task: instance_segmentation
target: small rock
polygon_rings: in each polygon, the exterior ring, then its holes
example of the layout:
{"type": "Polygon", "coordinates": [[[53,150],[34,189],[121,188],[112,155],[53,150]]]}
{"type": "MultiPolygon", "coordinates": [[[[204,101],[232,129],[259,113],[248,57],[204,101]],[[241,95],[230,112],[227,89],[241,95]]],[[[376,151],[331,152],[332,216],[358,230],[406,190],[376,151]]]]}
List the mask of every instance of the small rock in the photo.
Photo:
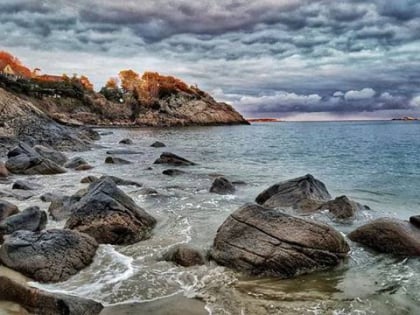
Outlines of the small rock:
{"type": "Polygon", "coordinates": [[[63,153],[51,148],[46,147],[41,145],[36,145],[32,148],[43,157],[48,159],[52,161],[61,166],[65,164],[66,163],[68,159],[67,158],[63,153]]]}
{"type": "Polygon", "coordinates": [[[418,216],[411,216],[409,219],[410,223],[414,225],[419,228],[420,228],[420,215],[416,215],[418,216]]]}
{"type": "Polygon", "coordinates": [[[164,261],[170,261],[175,263],[184,267],[189,267],[197,265],[204,265],[205,261],[202,254],[197,250],[187,245],[182,244],[178,245],[171,247],[163,256],[164,261]]]}
{"type": "Polygon", "coordinates": [[[131,164],[133,163],[129,161],[121,158],[109,156],[110,157],[106,157],[105,162],[107,164],[131,164]]]}
{"type": "Polygon", "coordinates": [[[0,179],[3,179],[8,178],[9,174],[7,169],[4,163],[0,161],[0,179]]]}
{"type": "Polygon", "coordinates": [[[57,194],[51,193],[46,193],[40,196],[40,200],[44,202],[51,202],[56,200],[60,200],[63,196],[57,194]]]}
{"type": "Polygon", "coordinates": [[[118,143],[123,144],[129,145],[133,144],[133,141],[132,140],[128,138],[125,138],[123,139],[118,143]]]}
{"type": "Polygon", "coordinates": [[[362,205],[349,199],[348,197],[344,196],[340,196],[333,200],[327,202],[322,205],[318,210],[323,210],[328,209],[331,214],[338,219],[345,219],[354,218],[357,212],[364,208],[362,205]]]}
{"type": "Polygon", "coordinates": [[[217,177],[213,182],[211,188],[210,187],[210,192],[219,194],[223,195],[228,194],[232,194],[235,192],[235,188],[233,184],[227,179],[224,177],[217,177]]]}
{"type": "Polygon", "coordinates": [[[18,213],[19,211],[18,207],[15,205],[7,201],[1,200],[0,201],[0,222],[10,216],[18,213]]]}
{"type": "Polygon", "coordinates": [[[118,149],[114,150],[110,150],[106,152],[106,154],[111,155],[131,155],[144,154],[143,152],[130,150],[120,149],[121,150],[118,149]]]}
{"type": "Polygon", "coordinates": [[[164,143],[157,141],[155,142],[150,146],[156,148],[166,147],[166,145],[164,143]]]}
{"type": "Polygon", "coordinates": [[[186,159],[172,153],[168,152],[163,152],[159,158],[153,163],[156,164],[166,164],[178,166],[187,166],[194,165],[196,164],[186,159]]]}
{"type": "Polygon", "coordinates": [[[162,172],[162,174],[170,176],[175,176],[184,174],[187,172],[177,169],[167,169],[162,172]]]}
{"type": "Polygon", "coordinates": [[[84,171],[93,169],[94,167],[89,164],[84,164],[77,166],[75,169],[75,171],[84,171]]]}
{"type": "Polygon", "coordinates": [[[244,186],[248,184],[244,181],[238,180],[236,181],[232,181],[232,184],[236,186],[244,186]]]}
{"type": "Polygon", "coordinates": [[[75,169],[80,166],[83,165],[88,165],[88,164],[83,158],[79,157],[77,157],[70,159],[66,164],[65,162],[64,167],[70,169],[75,169]]]}
{"type": "Polygon", "coordinates": [[[140,187],[144,186],[142,184],[135,181],[124,179],[114,176],[103,176],[99,179],[103,180],[102,179],[108,178],[112,180],[117,186],[133,186],[140,187]]]}
{"type": "Polygon", "coordinates": [[[98,178],[94,176],[89,176],[82,178],[80,182],[83,183],[92,183],[98,180],[98,178]]]}
{"type": "Polygon", "coordinates": [[[21,180],[17,180],[12,186],[12,189],[25,190],[36,190],[40,188],[41,188],[41,186],[37,184],[26,181],[21,180]]]}
{"type": "Polygon", "coordinates": [[[10,216],[3,221],[0,225],[0,234],[3,235],[10,234],[14,232],[19,230],[38,231],[42,230],[46,227],[47,221],[47,215],[44,211],[40,211],[39,207],[34,206],[26,209],[21,212],[14,215],[10,216]]]}

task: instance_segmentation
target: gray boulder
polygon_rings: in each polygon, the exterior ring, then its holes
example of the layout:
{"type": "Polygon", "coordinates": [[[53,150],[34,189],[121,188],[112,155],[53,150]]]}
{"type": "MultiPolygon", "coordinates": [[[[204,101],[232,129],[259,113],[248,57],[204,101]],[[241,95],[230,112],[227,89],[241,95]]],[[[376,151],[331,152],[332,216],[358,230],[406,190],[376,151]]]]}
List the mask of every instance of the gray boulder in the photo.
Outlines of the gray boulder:
{"type": "Polygon", "coordinates": [[[36,145],[32,148],[43,157],[48,159],[52,161],[61,166],[65,164],[66,163],[68,159],[65,154],[56,150],[55,149],[40,145],[36,145]]]}
{"type": "Polygon", "coordinates": [[[274,185],[265,190],[256,197],[256,202],[266,207],[274,208],[289,207],[303,211],[313,211],[318,209],[323,204],[331,199],[331,197],[325,185],[320,181],[316,179],[308,173],[307,175],[282,182],[274,185]]]}
{"type": "Polygon", "coordinates": [[[340,196],[323,204],[318,210],[323,210],[328,209],[330,214],[332,214],[335,218],[340,219],[350,219],[354,218],[357,212],[366,208],[363,205],[351,200],[346,196],[340,196]]]}
{"type": "Polygon", "coordinates": [[[159,141],[154,142],[151,146],[151,147],[158,148],[165,147],[167,146],[163,143],[159,141]]]}
{"type": "Polygon", "coordinates": [[[72,207],[71,215],[66,223],[66,228],[72,229],[89,235],[95,238],[99,243],[116,244],[131,244],[140,241],[149,237],[152,229],[156,223],[156,220],[144,210],[135,204],[133,200],[121,190],[117,186],[113,180],[109,178],[103,178],[91,184],[87,194],[81,198],[81,200],[72,207]]]}
{"type": "Polygon", "coordinates": [[[211,257],[218,263],[240,271],[255,275],[273,276],[282,278],[286,278],[301,274],[332,267],[338,265],[346,256],[349,251],[349,247],[343,236],[331,227],[314,221],[288,215],[277,210],[267,208],[254,204],[246,204],[230,215],[218,229],[211,251],[211,257]]]}
{"type": "Polygon", "coordinates": [[[235,192],[235,188],[234,186],[227,178],[223,177],[219,177],[215,178],[210,189],[210,192],[223,195],[229,194],[233,194],[235,192]]]}
{"type": "Polygon", "coordinates": [[[39,232],[21,231],[15,232],[8,237],[0,249],[0,262],[8,267],[21,273],[37,281],[44,282],[55,282],[64,281],[90,264],[94,258],[98,245],[94,239],[87,235],[70,230],[53,229],[39,232]]]}
{"type": "Polygon", "coordinates": [[[33,231],[34,232],[43,230],[46,226],[47,222],[47,216],[46,212],[40,210],[39,207],[34,206],[26,209],[19,213],[13,215],[7,218],[0,223],[0,234],[2,235],[11,234],[16,231],[23,230],[33,231]]]}
{"type": "Polygon", "coordinates": [[[177,166],[187,166],[194,165],[196,164],[192,162],[175,154],[168,152],[163,152],[160,156],[154,163],[155,164],[165,164],[177,166]]]}
{"type": "Polygon", "coordinates": [[[163,254],[163,259],[166,261],[170,261],[175,263],[184,267],[188,267],[197,265],[201,265],[206,264],[203,255],[197,250],[189,246],[184,244],[180,244],[172,247],[169,250],[163,254]]]}

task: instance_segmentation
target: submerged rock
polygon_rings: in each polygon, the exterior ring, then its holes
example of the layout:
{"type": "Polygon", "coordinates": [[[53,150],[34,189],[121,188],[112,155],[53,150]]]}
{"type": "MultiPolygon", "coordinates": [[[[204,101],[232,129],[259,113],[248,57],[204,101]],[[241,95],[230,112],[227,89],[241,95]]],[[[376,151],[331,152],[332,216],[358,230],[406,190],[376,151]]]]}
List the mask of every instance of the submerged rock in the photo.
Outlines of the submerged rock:
{"type": "Polygon", "coordinates": [[[88,234],[96,239],[99,243],[116,244],[131,244],[142,240],[148,238],[152,229],[156,223],[156,220],[144,210],[135,204],[133,200],[116,186],[115,182],[109,178],[103,178],[90,185],[88,193],[77,203],[72,208],[72,212],[66,223],[66,228],[76,230],[88,234]]]}
{"type": "Polygon", "coordinates": [[[357,212],[365,208],[357,202],[351,200],[346,196],[340,196],[323,204],[318,210],[323,210],[328,209],[331,214],[338,219],[347,219],[354,218],[357,212]]]}
{"type": "Polygon", "coordinates": [[[420,229],[414,225],[407,221],[390,218],[381,218],[373,221],[358,228],[349,234],[348,236],[350,240],[360,243],[377,251],[384,253],[411,256],[420,256],[420,229]]]}
{"type": "Polygon", "coordinates": [[[40,188],[41,188],[41,186],[35,183],[34,183],[27,181],[21,180],[16,180],[12,186],[12,189],[23,190],[36,190],[40,188]]]}
{"type": "Polygon", "coordinates": [[[133,144],[133,141],[132,140],[128,138],[125,138],[123,139],[119,142],[120,144],[131,145],[133,144]]]}
{"type": "Polygon", "coordinates": [[[11,150],[8,154],[8,159],[6,163],[6,166],[9,171],[16,174],[33,175],[39,174],[44,175],[58,174],[67,172],[63,168],[54,162],[41,156],[34,150],[27,145],[21,142],[18,146],[11,150]]]}
{"type": "Polygon", "coordinates": [[[107,164],[118,164],[122,165],[127,164],[132,164],[132,162],[121,158],[109,156],[110,157],[106,157],[105,162],[107,164]]]}
{"type": "Polygon", "coordinates": [[[210,187],[210,192],[219,194],[223,195],[228,194],[232,194],[235,192],[235,188],[233,184],[227,179],[224,177],[217,177],[213,182],[211,188],[210,187]]]}
{"type": "Polygon", "coordinates": [[[33,148],[36,152],[45,158],[46,158],[52,161],[61,166],[63,166],[67,161],[68,160],[65,154],[56,150],[55,149],[40,145],[35,145],[33,148]]]}
{"type": "Polygon", "coordinates": [[[331,227],[314,221],[288,215],[276,210],[253,204],[246,204],[230,215],[218,230],[211,251],[212,258],[220,264],[255,275],[272,276],[286,278],[301,274],[324,269],[338,265],[346,256],[349,251],[349,247],[343,236],[331,227]]]}
{"type": "Polygon", "coordinates": [[[331,199],[331,197],[325,185],[320,181],[316,179],[308,173],[307,175],[282,182],[281,182],[270,187],[258,195],[256,199],[257,203],[270,208],[291,207],[298,210],[307,211],[313,211],[318,209],[323,204],[331,199]]]}
{"type": "Polygon", "coordinates": [[[172,176],[176,176],[181,175],[186,173],[187,172],[177,169],[167,169],[162,172],[163,175],[172,176]]]}
{"type": "Polygon", "coordinates": [[[414,225],[419,228],[420,228],[420,215],[416,215],[418,216],[411,216],[409,219],[410,223],[414,225]]]}
{"type": "Polygon", "coordinates": [[[188,267],[197,265],[201,265],[206,264],[203,255],[197,250],[185,244],[180,244],[182,245],[177,245],[170,248],[167,252],[163,254],[163,259],[166,261],[170,261],[175,263],[184,267],[188,267]]]}
{"type": "Polygon", "coordinates": [[[83,158],[79,157],[75,157],[71,159],[66,163],[65,162],[64,167],[70,169],[75,169],[80,166],[83,165],[88,165],[88,164],[83,158]]]}
{"type": "Polygon", "coordinates": [[[7,201],[1,200],[0,201],[0,222],[10,216],[18,213],[19,211],[18,207],[15,205],[7,201]]]}
{"type": "Polygon", "coordinates": [[[36,288],[29,287],[23,284],[17,282],[5,276],[0,276],[0,300],[15,303],[19,305],[27,311],[33,314],[54,315],[58,314],[77,315],[96,315],[100,313],[103,308],[101,304],[92,300],[61,294],[47,292],[36,288]]]}
{"type": "Polygon", "coordinates": [[[16,231],[23,230],[32,231],[34,232],[43,230],[46,226],[47,222],[47,214],[39,209],[39,207],[34,206],[26,209],[19,213],[10,216],[0,223],[0,235],[10,234],[16,231]]]}
{"type": "Polygon", "coordinates": [[[156,164],[166,164],[178,166],[187,166],[194,165],[196,164],[192,162],[175,154],[168,152],[163,152],[159,158],[153,163],[156,164]]]}
{"type": "Polygon", "coordinates": [[[15,232],[8,237],[0,249],[0,262],[8,267],[21,273],[37,281],[44,282],[53,282],[64,281],[84,268],[92,262],[98,246],[97,242],[88,235],[69,230],[64,230],[52,229],[40,232],[20,231],[15,232]]]}
{"type": "Polygon", "coordinates": [[[165,147],[167,146],[163,143],[159,141],[154,142],[151,146],[151,147],[158,148],[165,147]]]}

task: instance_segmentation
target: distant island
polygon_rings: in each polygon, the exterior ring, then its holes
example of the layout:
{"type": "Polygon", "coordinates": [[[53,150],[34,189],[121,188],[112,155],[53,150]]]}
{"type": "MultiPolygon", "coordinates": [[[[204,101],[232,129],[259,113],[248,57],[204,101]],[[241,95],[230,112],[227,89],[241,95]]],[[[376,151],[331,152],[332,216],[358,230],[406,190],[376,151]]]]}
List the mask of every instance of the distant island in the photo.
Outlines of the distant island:
{"type": "Polygon", "coordinates": [[[419,121],[420,119],[420,118],[413,117],[407,116],[403,117],[395,118],[392,118],[393,121],[419,121]]]}
{"type": "Polygon", "coordinates": [[[248,118],[246,119],[249,123],[262,122],[280,122],[283,120],[276,118],[248,118]]]}

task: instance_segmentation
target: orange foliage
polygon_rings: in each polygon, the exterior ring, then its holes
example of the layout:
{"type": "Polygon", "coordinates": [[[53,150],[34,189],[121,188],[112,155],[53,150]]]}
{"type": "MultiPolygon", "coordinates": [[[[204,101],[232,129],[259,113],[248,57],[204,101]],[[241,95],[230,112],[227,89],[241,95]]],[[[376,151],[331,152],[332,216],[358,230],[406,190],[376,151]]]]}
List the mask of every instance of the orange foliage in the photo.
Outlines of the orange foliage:
{"type": "Polygon", "coordinates": [[[29,78],[31,77],[31,73],[30,69],[29,69],[22,64],[20,60],[9,53],[4,51],[0,51],[0,69],[1,69],[9,64],[15,73],[24,77],[29,78]]]}
{"type": "Polygon", "coordinates": [[[139,74],[132,70],[121,70],[119,74],[120,79],[122,88],[127,91],[134,91],[134,89],[138,86],[140,82],[140,78],[139,74]]]}
{"type": "Polygon", "coordinates": [[[79,80],[83,87],[87,90],[92,91],[93,89],[93,85],[90,81],[86,76],[82,75],[79,80]]]}
{"type": "Polygon", "coordinates": [[[105,87],[109,89],[117,89],[118,87],[118,79],[113,77],[111,77],[111,79],[110,77],[106,83],[105,87]]]}

